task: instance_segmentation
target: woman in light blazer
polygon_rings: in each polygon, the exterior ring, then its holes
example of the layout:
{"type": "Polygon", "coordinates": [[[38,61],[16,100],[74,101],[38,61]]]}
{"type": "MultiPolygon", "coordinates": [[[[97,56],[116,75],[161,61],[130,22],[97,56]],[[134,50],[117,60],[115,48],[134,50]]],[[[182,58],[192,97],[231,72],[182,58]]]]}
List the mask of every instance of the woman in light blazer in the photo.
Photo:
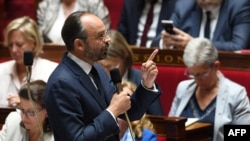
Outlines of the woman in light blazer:
{"type": "Polygon", "coordinates": [[[198,118],[200,122],[204,122],[211,123],[212,127],[209,134],[210,136],[210,140],[217,141],[223,141],[224,139],[223,130],[224,132],[224,125],[229,124],[250,124],[250,106],[249,101],[246,90],[244,87],[226,78],[219,70],[220,63],[218,60],[218,55],[217,50],[212,44],[209,40],[201,38],[195,38],[189,42],[184,50],[183,59],[187,69],[185,74],[193,79],[181,81],[177,87],[176,95],[173,101],[169,114],[169,116],[178,116],[194,118],[198,118]]]}
{"type": "Polygon", "coordinates": [[[39,33],[38,27],[34,20],[26,16],[15,19],[8,24],[5,30],[5,40],[4,44],[9,50],[12,60],[7,61],[0,64],[0,79],[1,77],[0,86],[1,86],[0,93],[0,106],[9,106],[16,105],[19,101],[17,94],[21,86],[27,82],[26,75],[26,67],[23,61],[24,52],[28,50],[32,52],[34,57],[33,62],[31,69],[31,81],[40,79],[47,82],[48,78],[57,65],[57,63],[46,59],[41,58],[40,56],[43,52],[43,46],[40,34],[39,33]]]}

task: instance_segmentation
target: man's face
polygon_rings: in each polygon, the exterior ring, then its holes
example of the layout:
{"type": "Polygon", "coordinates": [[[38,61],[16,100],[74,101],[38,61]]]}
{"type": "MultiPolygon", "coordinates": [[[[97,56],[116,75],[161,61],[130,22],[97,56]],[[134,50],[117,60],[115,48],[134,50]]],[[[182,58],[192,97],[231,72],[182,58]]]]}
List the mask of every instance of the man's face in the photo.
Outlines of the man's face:
{"type": "Polygon", "coordinates": [[[197,4],[204,9],[208,11],[211,11],[209,10],[213,9],[213,7],[215,7],[221,4],[222,0],[196,0],[197,4]]]}
{"type": "Polygon", "coordinates": [[[87,37],[88,35],[86,42],[85,40],[85,45],[83,55],[92,61],[95,62],[103,59],[106,58],[107,54],[108,46],[109,46],[110,38],[104,25],[102,21],[98,18],[92,15],[92,16],[86,18],[84,24],[85,29],[86,27],[87,37]]]}

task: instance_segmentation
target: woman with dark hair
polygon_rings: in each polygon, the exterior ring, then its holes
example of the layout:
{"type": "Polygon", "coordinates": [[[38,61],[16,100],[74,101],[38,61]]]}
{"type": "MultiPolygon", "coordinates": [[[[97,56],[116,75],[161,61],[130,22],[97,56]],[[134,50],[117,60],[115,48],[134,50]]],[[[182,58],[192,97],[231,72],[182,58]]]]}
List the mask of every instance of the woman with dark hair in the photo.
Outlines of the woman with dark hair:
{"type": "Polygon", "coordinates": [[[32,82],[31,81],[30,85],[26,84],[21,87],[18,94],[19,94],[20,102],[17,106],[18,110],[10,113],[7,117],[2,129],[0,132],[0,141],[54,141],[54,139],[53,134],[48,121],[47,112],[45,108],[45,104],[44,100],[46,83],[41,80],[37,80],[32,82]],[[29,97],[29,91],[30,93],[31,100],[29,97]],[[30,92],[29,90],[30,87],[30,92]]]}

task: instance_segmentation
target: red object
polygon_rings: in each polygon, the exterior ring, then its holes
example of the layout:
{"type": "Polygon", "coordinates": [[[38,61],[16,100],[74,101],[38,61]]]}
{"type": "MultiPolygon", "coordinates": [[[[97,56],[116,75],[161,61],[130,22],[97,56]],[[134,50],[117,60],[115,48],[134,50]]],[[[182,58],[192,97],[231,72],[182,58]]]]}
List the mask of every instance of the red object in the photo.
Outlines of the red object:
{"type": "Polygon", "coordinates": [[[1,12],[0,35],[0,41],[3,41],[4,37],[3,38],[5,28],[13,19],[18,18],[24,16],[28,16],[33,19],[35,20],[36,18],[36,5],[34,0],[0,0],[1,8],[0,7],[2,14],[1,12]]]}
{"type": "Polygon", "coordinates": [[[111,27],[109,28],[113,29],[117,29],[117,28],[119,21],[121,12],[123,5],[124,0],[104,0],[104,4],[105,4],[109,11],[110,19],[111,23],[111,27]]]}

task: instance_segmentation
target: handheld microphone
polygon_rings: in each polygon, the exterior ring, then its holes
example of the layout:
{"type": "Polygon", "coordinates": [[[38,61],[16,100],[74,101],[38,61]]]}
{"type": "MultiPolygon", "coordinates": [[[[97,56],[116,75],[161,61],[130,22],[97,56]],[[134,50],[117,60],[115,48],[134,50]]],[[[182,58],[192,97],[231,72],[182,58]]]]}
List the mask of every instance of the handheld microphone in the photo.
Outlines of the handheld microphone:
{"type": "MultiPolygon", "coordinates": [[[[114,68],[110,70],[110,73],[111,79],[116,86],[117,88],[118,93],[122,91],[123,88],[121,84],[121,77],[120,72],[118,68],[114,68]]],[[[125,116],[128,123],[129,130],[133,141],[135,141],[135,138],[133,134],[131,123],[129,118],[127,112],[125,112],[125,116]]]]}
{"type": "Polygon", "coordinates": [[[120,72],[118,68],[114,68],[110,70],[110,73],[111,79],[116,86],[117,88],[118,93],[122,91],[122,87],[121,82],[122,81],[121,78],[120,72]]]}
{"type": "Polygon", "coordinates": [[[27,78],[27,82],[30,82],[31,76],[31,67],[33,64],[33,52],[31,51],[25,51],[24,54],[23,58],[23,62],[26,67],[27,78]]]}

